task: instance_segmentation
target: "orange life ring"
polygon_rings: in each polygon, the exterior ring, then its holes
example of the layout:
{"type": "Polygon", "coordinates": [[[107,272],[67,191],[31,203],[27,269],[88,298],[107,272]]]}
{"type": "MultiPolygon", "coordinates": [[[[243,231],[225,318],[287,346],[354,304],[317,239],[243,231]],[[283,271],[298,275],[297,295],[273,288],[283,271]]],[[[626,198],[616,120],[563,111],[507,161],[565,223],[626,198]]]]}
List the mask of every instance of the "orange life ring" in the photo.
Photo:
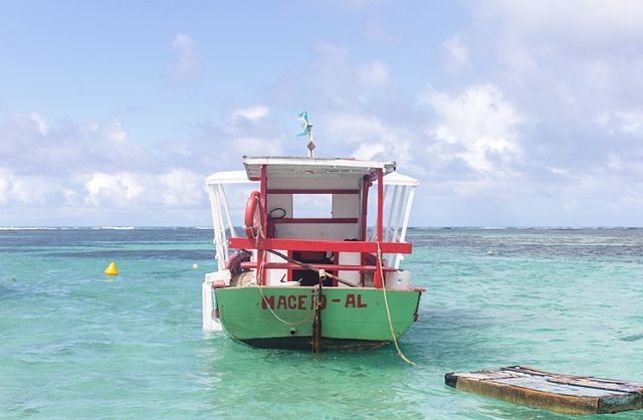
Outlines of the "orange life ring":
{"type": "Polygon", "coordinates": [[[260,191],[252,191],[249,196],[247,201],[244,218],[244,229],[247,237],[252,240],[256,239],[260,232],[263,232],[261,223],[260,200],[260,191]]]}

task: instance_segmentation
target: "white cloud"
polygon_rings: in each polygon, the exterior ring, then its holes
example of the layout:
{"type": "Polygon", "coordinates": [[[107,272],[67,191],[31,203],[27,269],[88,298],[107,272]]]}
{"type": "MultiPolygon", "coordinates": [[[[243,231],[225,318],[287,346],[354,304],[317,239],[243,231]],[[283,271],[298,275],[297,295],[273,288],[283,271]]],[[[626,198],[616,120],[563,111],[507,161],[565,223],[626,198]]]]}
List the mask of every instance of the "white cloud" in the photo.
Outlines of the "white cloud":
{"type": "Polygon", "coordinates": [[[96,206],[105,205],[109,207],[118,207],[124,204],[129,204],[140,196],[145,190],[141,176],[131,173],[124,172],[115,174],[101,173],[92,174],[90,178],[85,184],[85,188],[87,192],[86,203],[96,206]]]}
{"type": "Polygon", "coordinates": [[[65,201],[61,199],[56,200],[55,198],[61,189],[60,181],[46,177],[35,175],[20,175],[8,168],[4,167],[0,167],[0,203],[11,205],[38,205],[43,204],[49,201],[65,201]]]}
{"type": "Polygon", "coordinates": [[[479,17],[485,19],[495,19],[502,24],[508,26],[514,34],[520,34],[543,38],[555,37],[559,39],[574,40],[585,42],[589,40],[600,43],[610,43],[615,39],[625,37],[632,37],[639,38],[643,37],[643,3],[637,0],[614,0],[610,1],[596,0],[585,0],[580,3],[575,1],[543,0],[528,2],[518,2],[510,0],[488,0],[481,3],[479,17]]]}
{"type": "Polygon", "coordinates": [[[446,60],[445,67],[451,71],[458,71],[469,67],[469,49],[464,44],[459,34],[456,34],[442,44],[442,48],[446,55],[446,60]]]}
{"type": "Polygon", "coordinates": [[[245,155],[263,155],[278,156],[282,154],[282,147],[280,139],[272,139],[263,137],[243,136],[232,138],[232,143],[231,145],[238,156],[245,155]]]}
{"type": "Polygon", "coordinates": [[[232,116],[233,120],[244,119],[251,121],[257,121],[262,119],[268,116],[269,112],[268,107],[261,105],[256,105],[250,107],[236,110],[232,112],[232,116]]]}
{"type": "Polygon", "coordinates": [[[324,61],[346,60],[350,55],[348,48],[341,46],[333,44],[327,43],[319,43],[315,45],[315,51],[318,55],[322,57],[324,61]]]}
{"type": "Polygon", "coordinates": [[[132,165],[143,165],[149,158],[142,147],[130,141],[126,131],[119,120],[93,121],[77,122],[66,120],[48,124],[40,113],[35,112],[28,115],[12,115],[0,125],[0,160],[4,165],[22,173],[43,174],[55,174],[70,173],[90,170],[105,166],[116,169],[132,165]]]}
{"type": "Polygon", "coordinates": [[[36,124],[41,135],[45,136],[48,132],[48,127],[46,122],[44,118],[40,113],[36,112],[32,112],[30,115],[31,120],[36,124]]]}
{"type": "Polygon", "coordinates": [[[183,169],[174,169],[164,174],[160,175],[159,179],[162,192],[163,204],[167,206],[195,206],[202,202],[204,195],[204,181],[202,175],[183,169]]]}
{"type": "Polygon", "coordinates": [[[596,119],[599,125],[612,134],[619,133],[634,136],[643,136],[643,111],[639,110],[621,110],[601,113],[596,119]]]}
{"type": "Polygon", "coordinates": [[[368,107],[377,95],[381,98],[400,99],[391,82],[393,77],[389,63],[381,59],[358,60],[345,46],[330,44],[317,44],[314,49],[314,57],[311,63],[295,74],[290,74],[281,78],[271,90],[273,103],[286,109],[297,109],[304,108],[318,115],[320,111],[334,112],[340,109],[344,110],[368,107]],[[293,83],[293,80],[302,80],[306,83],[293,83]]]}
{"type": "Polygon", "coordinates": [[[347,114],[343,113],[330,116],[328,120],[327,133],[332,138],[342,139],[343,142],[358,143],[357,148],[350,154],[355,157],[366,159],[380,158],[388,160],[394,159],[401,163],[405,163],[411,160],[410,148],[413,137],[407,129],[395,126],[390,126],[384,123],[378,117],[356,114],[347,114]]]}
{"type": "Polygon", "coordinates": [[[192,81],[197,79],[201,76],[202,70],[202,65],[200,57],[198,53],[198,45],[188,34],[182,33],[177,33],[174,38],[171,45],[176,54],[173,70],[174,76],[181,81],[192,81]]]}
{"type": "Polygon", "coordinates": [[[343,114],[333,115],[328,121],[327,130],[334,136],[350,142],[357,142],[370,141],[387,137],[391,134],[388,129],[380,120],[373,116],[360,115],[341,113],[343,114]]]}
{"type": "Polygon", "coordinates": [[[205,196],[203,180],[204,176],[188,170],[175,168],[164,173],[156,174],[128,172],[106,173],[94,173],[89,175],[87,180],[84,184],[85,203],[91,206],[112,208],[117,207],[161,206],[166,207],[189,207],[202,204],[205,196]]]}
{"type": "Polygon", "coordinates": [[[5,203],[8,201],[9,197],[10,184],[9,173],[6,169],[0,168],[0,203],[5,203]]]}
{"type": "MultiPolygon", "coordinates": [[[[156,144],[153,152],[132,142],[123,124],[118,120],[74,122],[69,120],[47,124],[44,116],[36,112],[26,115],[13,115],[0,125],[0,201],[5,209],[40,208],[65,208],[69,210],[94,208],[97,213],[109,208],[132,209],[155,208],[164,209],[206,206],[203,185],[204,173],[197,172],[202,166],[190,156],[186,157],[183,169],[177,166],[180,160],[172,153],[174,145],[156,144]],[[171,170],[164,167],[164,158],[172,161],[171,170]]],[[[213,150],[210,142],[208,150],[213,150]]],[[[210,157],[209,166],[214,161],[210,157]]]]}
{"type": "Polygon", "coordinates": [[[386,146],[382,143],[364,143],[359,145],[359,146],[352,154],[352,156],[358,159],[370,160],[379,154],[386,152],[386,146]]]}
{"type": "Polygon", "coordinates": [[[357,72],[361,81],[366,84],[378,87],[387,85],[389,81],[389,67],[381,61],[374,61],[359,66],[357,72]]]}
{"type": "Polygon", "coordinates": [[[457,157],[465,161],[471,168],[480,173],[500,174],[505,163],[519,159],[521,155],[517,127],[526,120],[502,94],[497,87],[490,85],[478,85],[470,87],[455,95],[431,91],[425,95],[425,99],[438,116],[438,121],[428,132],[437,142],[429,146],[429,154],[441,156],[445,161],[457,157]]]}

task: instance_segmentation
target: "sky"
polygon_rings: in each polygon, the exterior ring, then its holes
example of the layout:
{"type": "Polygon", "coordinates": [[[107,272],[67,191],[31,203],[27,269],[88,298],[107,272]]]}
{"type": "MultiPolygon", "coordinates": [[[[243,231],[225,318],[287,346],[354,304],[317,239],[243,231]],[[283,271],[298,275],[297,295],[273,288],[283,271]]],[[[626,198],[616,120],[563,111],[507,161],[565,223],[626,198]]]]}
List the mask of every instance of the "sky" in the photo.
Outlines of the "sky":
{"type": "Polygon", "coordinates": [[[417,226],[643,226],[643,2],[636,0],[438,1],[335,0],[206,2],[118,1],[25,1],[0,2],[0,226],[210,225],[210,212],[203,179],[215,171],[241,169],[241,155],[306,155],[297,114],[308,110],[314,129],[317,156],[396,160],[400,172],[420,179],[411,224],[417,226]]]}

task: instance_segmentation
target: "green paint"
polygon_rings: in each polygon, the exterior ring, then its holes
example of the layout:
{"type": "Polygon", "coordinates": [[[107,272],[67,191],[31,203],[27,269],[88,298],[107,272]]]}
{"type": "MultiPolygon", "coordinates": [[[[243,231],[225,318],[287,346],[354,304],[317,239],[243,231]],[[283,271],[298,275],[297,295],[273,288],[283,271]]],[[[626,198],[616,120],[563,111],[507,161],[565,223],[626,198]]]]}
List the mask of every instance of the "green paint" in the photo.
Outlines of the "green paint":
{"type": "MultiPolygon", "coordinates": [[[[311,337],[313,315],[312,302],[313,287],[241,287],[216,289],[215,296],[221,322],[227,332],[235,338],[241,340],[263,338],[311,337]],[[262,292],[266,302],[262,304],[262,292]]],[[[322,312],[322,338],[380,341],[391,341],[391,334],[382,289],[366,288],[344,288],[329,287],[323,288],[326,304],[322,312]]],[[[387,290],[387,296],[393,325],[397,338],[405,333],[414,321],[421,292],[413,291],[387,290]]]]}

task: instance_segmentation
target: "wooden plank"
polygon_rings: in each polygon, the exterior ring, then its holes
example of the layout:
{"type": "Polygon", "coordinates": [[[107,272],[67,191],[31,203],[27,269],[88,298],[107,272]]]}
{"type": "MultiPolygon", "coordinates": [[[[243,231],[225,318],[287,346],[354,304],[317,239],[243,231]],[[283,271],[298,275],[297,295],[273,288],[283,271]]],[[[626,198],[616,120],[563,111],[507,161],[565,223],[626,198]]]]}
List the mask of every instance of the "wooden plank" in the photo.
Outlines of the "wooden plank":
{"type": "Polygon", "coordinates": [[[528,367],[512,366],[493,370],[459,373],[449,373],[445,375],[445,384],[460,390],[500,399],[513,403],[572,415],[610,413],[643,408],[643,384],[623,381],[552,373],[528,367]]]}

